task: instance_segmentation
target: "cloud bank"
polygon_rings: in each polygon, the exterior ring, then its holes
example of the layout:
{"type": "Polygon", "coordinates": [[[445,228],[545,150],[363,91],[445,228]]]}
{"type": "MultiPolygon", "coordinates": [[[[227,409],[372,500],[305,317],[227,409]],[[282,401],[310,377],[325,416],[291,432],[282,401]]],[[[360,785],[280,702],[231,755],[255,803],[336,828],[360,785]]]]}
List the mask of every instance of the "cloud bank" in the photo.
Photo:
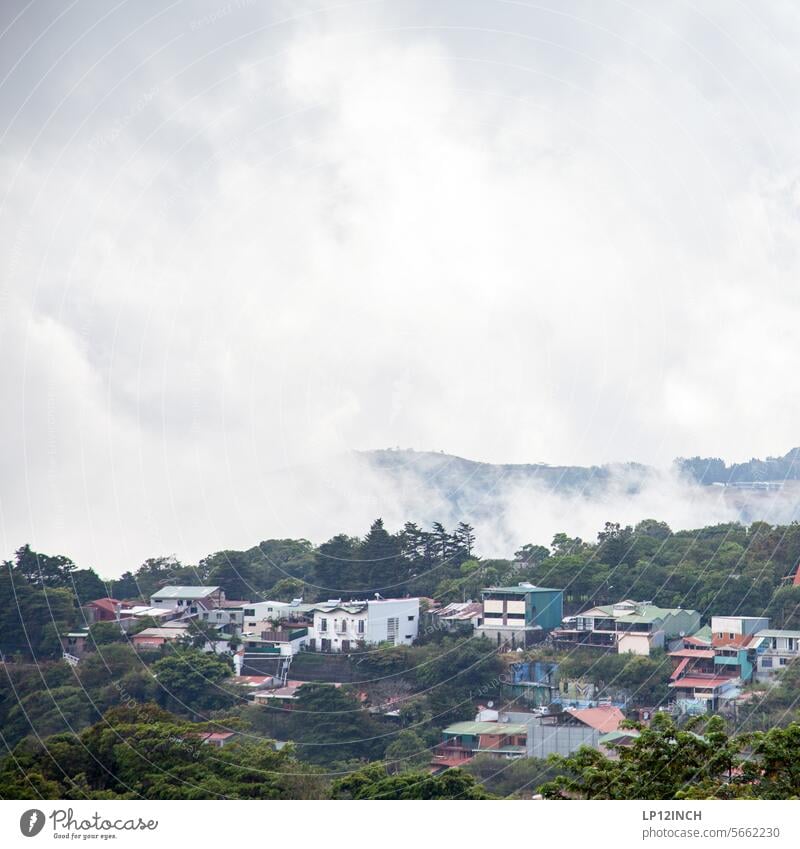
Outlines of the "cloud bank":
{"type": "MultiPolygon", "coordinates": [[[[634,460],[665,466],[676,454],[713,454],[736,460],[795,446],[800,399],[792,389],[798,363],[798,78],[799,13],[789,2],[755,9],[710,2],[695,8],[648,3],[632,8],[569,2],[551,11],[514,2],[191,4],[190,8],[145,3],[114,9],[98,2],[60,11],[4,7],[0,48],[2,290],[0,544],[5,554],[26,540],[114,574],[159,551],[193,559],[211,551],[295,533],[318,540],[333,530],[359,531],[378,512],[404,520],[405,496],[357,464],[335,460],[350,450],[401,444],[448,451],[488,461],[586,463],[634,460]]],[[[634,511],[694,526],[719,515],[666,483],[634,511]]],[[[498,506],[497,535],[547,514],[560,529],[576,531],[574,506],[555,500],[531,510],[522,492],[498,506]]]]}

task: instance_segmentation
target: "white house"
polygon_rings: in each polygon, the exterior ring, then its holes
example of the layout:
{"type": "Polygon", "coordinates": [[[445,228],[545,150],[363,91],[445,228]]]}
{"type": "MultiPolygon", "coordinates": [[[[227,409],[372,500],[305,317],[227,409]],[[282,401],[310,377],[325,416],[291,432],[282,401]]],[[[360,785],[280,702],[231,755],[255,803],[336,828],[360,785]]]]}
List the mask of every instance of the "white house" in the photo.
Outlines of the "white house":
{"type": "Polygon", "coordinates": [[[800,657],[800,631],[792,630],[764,629],[757,632],[753,644],[756,649],[756,678],[761,681],[768,680],[790,663],[800,657]]]}
{"type": "Polygon", "coordinates": [[[310,612],[313,616],[313,626],[310,633],[309,647],[323,651],[351,651],[361,646],[388,643],[392,645],[411,645],[418,637],[420,608],[419,598],[400,599],[356,600],[350,601],[332,600],[314,605],[310,612]]]}

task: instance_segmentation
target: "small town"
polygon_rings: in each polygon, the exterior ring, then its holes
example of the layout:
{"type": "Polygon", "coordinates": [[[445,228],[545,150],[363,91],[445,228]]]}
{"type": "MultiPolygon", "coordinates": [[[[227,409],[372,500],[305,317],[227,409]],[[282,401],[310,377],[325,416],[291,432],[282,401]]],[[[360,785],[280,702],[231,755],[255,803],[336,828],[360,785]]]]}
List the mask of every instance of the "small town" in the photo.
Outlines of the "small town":
{"type": "Polygon", "coordinates": [[[41,840],[118,840],[114,845],[297,842],[306,823],[340,823],[393,849],[452,843],[462,822],[472,842],[580,843],[601,849],[800,845],[800,807],[800,784],[800,394],[794,389],[800,362],[800,1],[620,0],[118,0],[0,0],[0,392],[0,842],[5,849],[41,840]],[[495,816],[487,801],[531,806],[536,818],[495,816]],[[458,819],[435,803],[460,801],[458,819]]]}
{"type": "MultiPolygon", "coordinates": [[[[196,645],[206,652],[229,657],[235,670],[230,682],[245,688],[249,702],[290,710],[307,681],[292,675],[309,654],[355,657],[371,649],[413,645],[420,635],[441,632],[483,639],[482,649],[499,654],[503,667],[492,699],[475,699],[475,720],[451,723],[441,731],[441,741],[432,748],[428,768],[433,774],[466,764],[479,755],[511,759],[568,755],[587,745],[613,758],[619,747],[629,745],[641,732],[625,723],[628,719],[645,728],[659,711],[681,717],[717,714],[733,718],[773,684],[784,668],[800,658],[800,630],[771,629],[769,617],[716,614],[704,624],[696,609],[658,607],[649,602],[626,599],[563,616],[563,590],[524,583],[513,586],[483,588],[480,601],[442,604],[428,598],[333,599],[315,603],[228,599],[220,586],[164,586],[140,604],[109,598],[94,599],[82,607],[87,627],[61,635],[64,661],[74,666],[95,649],[90,626],[110,622],[144,655],[183,645],[196,645]],[[604,692],[588,681],[564,676],[557,658],[584,649],[597,653],[642,656],[663,653],[669,660],[668,697],[662,704],[645,704],[637,691],[604,692]],[[517,659],[545,648],[554,660],[517,659]]],[[[386,717],[400,717],[400,693],[381,703],[370,703],[364,708],[386,717]]],[[[208,733],[203,740],[221,747],[236,737],[235,731],[208,733]]],[[[790,583],[800,587],[800,565],[790,583]]],[[[331,670],[343,669],[329,657],[331,670]]],[[[327,680],[328,684],[340,688],[344,682],[327,680]]],[[[360,693],[361,702],[369,702],[366,691],[360,693]]]]}

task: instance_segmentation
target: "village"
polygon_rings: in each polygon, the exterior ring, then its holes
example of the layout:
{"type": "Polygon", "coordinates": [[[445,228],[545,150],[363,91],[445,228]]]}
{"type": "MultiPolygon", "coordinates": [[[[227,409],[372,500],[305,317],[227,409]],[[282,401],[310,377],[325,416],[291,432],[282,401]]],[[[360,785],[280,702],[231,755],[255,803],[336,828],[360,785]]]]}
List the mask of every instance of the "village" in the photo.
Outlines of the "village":
{"type": "MultiPolygon", "coordinates": [[[[800,631],[771,628],[768,617],[733,615],[723,610],[704,621],[698,610],[660,607],[647,601],[624,599],[564,616],[564,591],[523,582],[516,585],[484,587],[480,600],[441,604],[429,598],[332,599],[320,602],[228,599],[220,586],[163,586],[146,599],[131,601],[100,597],[81,606],[85,627],[61,634],[64,661],[75,666],[98,649],[91,630],[100,622],[117,628],[137,652],[146,657],[186,645],[231,659],[232,681],[251,703],[291,711],[300,689],[314,679],[344,687],[350,679],[336,680],[348,660],[390,647],[412,646],[438,632],[479,639],[487,654],[497,654],[504,672],[473,696],[474,720],[453,722],[442,729],[440,742],[431,748],[428,770],[434,774],[465,765],[481,754],[507,760],[572,754],[585,745],[616,758],[620,748],[630,744],[660,711],[679,719],[717,714],[733,718],[778,681],[781,671],[800,656],[800,631]],[[562,672],[562,661],[577,653],[668,658],[664,682],[669,697],[651,705],[628,687],[598,687],[586,677],[570,677],[562,672]]],[[[399,717],[403,694],[390,692],[378,702],[359,692],[365,709],[386,719],[399,717]]],[[[204,742],[222,747],[237,737],[235,731],[217,730],[202,737],[204,742]]],[[[800,565],[788,581],[800,587],[800,565]]]]}

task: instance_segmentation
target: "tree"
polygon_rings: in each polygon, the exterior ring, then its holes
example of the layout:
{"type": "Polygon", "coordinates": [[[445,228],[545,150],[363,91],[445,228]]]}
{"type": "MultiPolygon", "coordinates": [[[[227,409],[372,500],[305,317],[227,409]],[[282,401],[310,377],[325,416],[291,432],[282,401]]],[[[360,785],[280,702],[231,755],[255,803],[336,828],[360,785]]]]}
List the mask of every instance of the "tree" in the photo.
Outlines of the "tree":
{"type": "Polygon", "coordinates": [[[215,655],[207,654],[195,649],[186,648],[177,651],[153,664],[152,669],[159,686],[159,703],[179,713],[194,715],[224,708],[235,703],[236,697],[232,690],[221,687],[222,682],[231,677],[232,667],[229,661],[215,655]]]}
{"type": "Polygon", "coordinates": [[[291,736],[295,743],[300,759],[314,763],[329,764],[347,757],[371,759],[382,756],[386,740],[381,733],[381,729],[368,712],[352,694],[343,688],[328,684],[307,683],[298,690],[296,705],[290,716],[291,736]]]}
{"type": "Polygon", "coordinates": [[[372,800],[380,799],[389,800],[418,800],[467,799],[476,800],[493,798],[475,780],[470,774],[458,769],[449,769],[440,775],[432,776],[426,773],[410,771],[390,776],[384,766],[373,764],[334,782],[332,788],[333,797],[339,799],[372,800]]]}
{"type": "Polygon", "coordinates": [[[630,745],[608,745],[618,754],[615,761],[596,750],[583,747],[568,757],[553,755],[549,760],[562,774],[541,786],[540,791],[548,799],[573,798],[596,799],[675,799],[694,784],[730,781],[735,769],[741,765],[739,754],[745,743],[740,739],[729,738],[724,729],[724,721],[719,717],[710,717],[701,735],[693,732],[691,728],[679,729],[667,713],[656,713],[649,729],[630,723],[639,730],[639,734],[630,745]]]}
{"type": "Polygon", "coordinates": [[[393,742],[386,747],[385,757],[387,770],[390,774],[424,768],[430,761],[430,752],[423,739],[414,730],[404,730],[399,732],[393,742]]]}
{"type": "Polygon", "coordinates": [[[201,561],[200,566],[203,571],[207,573],[207,580],[210,586],[220,586],[229,599],[250,599],[257,591],[256,587],[258,583],[257,570],[243,551],[223,551],[210,556],[201,561]]]}
{"type": "Polygon", "coordinates": [[[389,588],[400,583],[403,577],[405,562],[402,558],[400,540],[387,532],[384,526],[383,520],[379,518],[373,522],[359,549],[359,558],[362,565],[361,583],[367,589],[373,591],[389,588]]]}
{"type": "Polygon", "coordinates": [[[454,534],[454,541],[456,550],[459,555],[465,558],[471,558],[476,540],[474,529],[471,525],[465,522],[460,522],[454,534]]]}
{"type": "Polygon", "coordinates": [[[358,558],[360,543],[358,539],[340,533],[318,547],[315,555],[314,564],[315,581],[319,595],[323,598],[327,598],[358,586],[361,582],[358,558]]]}
{"type": "Polygon", "coordinates": [[[106,713],[102,720],[79,735],[58,735],[46,739],[43,744],[22,743],[0,765],[0,798],[29,798],[70,799],[77,798],[110,799],[142,798],[147,799],[260,799],[321,798],[326,795],[323,780],[315,771],[296,761],[290,746],[277,752],[270,740],[240,738],[221,749],[203,744],[202,733],[220,728],[210,724],[195,724],[183,721],[151,704],[114,708],[106,713]]]}
{"type": "Polygon", "coordinates": [[[61,555],[50,556],[34,552],[29,545],[25,544],[15,552],[15,559],[13,567],[18,573],[24,576],[27,581],[35,586],[56,588],[68,586],[71,574],[78,568],[69,558],[61,555]]]}
{"type": "Polygon", "coordinates": [[[108,596],[108,591],[106,586],[92,569],[79,569],[71,573],[69,584],[76,597],[78,604],[84,604],[95,599],[108,596]]]}
{"type": "Polygon", "coordinates": [[[550,551],[545,546],[528,543],[515,550],[514,557],[515,561],[519,564],[530,567],[535,567],[541,564],[546,558],[550,556],[550,551]]]}

